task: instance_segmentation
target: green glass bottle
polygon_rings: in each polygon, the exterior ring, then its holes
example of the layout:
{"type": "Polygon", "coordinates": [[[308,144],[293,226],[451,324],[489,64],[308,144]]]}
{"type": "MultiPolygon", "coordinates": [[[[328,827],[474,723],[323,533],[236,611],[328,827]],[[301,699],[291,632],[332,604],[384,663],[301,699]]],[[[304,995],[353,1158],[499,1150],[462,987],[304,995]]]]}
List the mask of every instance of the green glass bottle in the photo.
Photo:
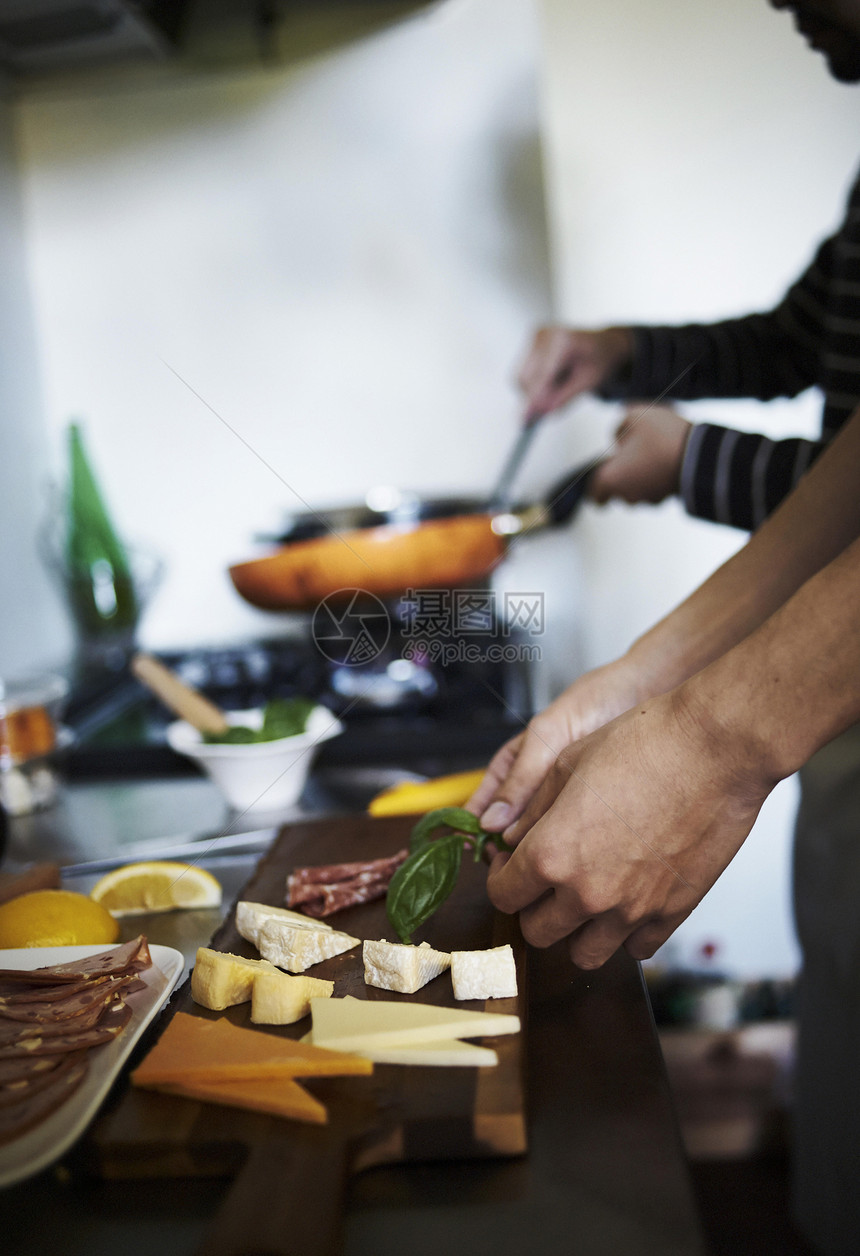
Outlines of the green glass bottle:
{"type": "Polygon", "coordinates": [[[79,630],[85,642],[109,639],[119,642],[126,637],[130,646],[140,610],[128,554],[113,526],[86,452],[79,423],[69,425],[69,470],[68,513],[65,556],[66,576],[72,611],[79,630]]]}

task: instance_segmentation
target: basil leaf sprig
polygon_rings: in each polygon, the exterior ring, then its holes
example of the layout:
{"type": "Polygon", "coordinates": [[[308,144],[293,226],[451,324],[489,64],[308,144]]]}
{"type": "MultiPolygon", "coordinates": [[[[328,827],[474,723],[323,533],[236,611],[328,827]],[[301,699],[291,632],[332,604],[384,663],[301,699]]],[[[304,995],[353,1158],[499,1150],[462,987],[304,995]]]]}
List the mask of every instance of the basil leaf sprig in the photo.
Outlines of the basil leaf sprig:
{"type": "Polygon", "coordinates": [[[224,733],[202,734],[205,743],[250,744],[272,741],[299,735],[305,732],[309,717],[316,703],[306,697],[297,696],[285,699],[272,699],[264,706],[262,725],[258,730],[242,725],[232,725],[224,733]]]}
{"type": "Polygon", "coordinates": [[[488,844],[502,850],[505,846],[500,834],[484,832],[476,816],[462,808],[444,807],[429,812],[414,826],[410,839],[409,856],[394,874],[387,892],[386,907],[389,921],[402,942],[410,944],[412,933],[436,911],[450,894],[457,883],[464,850],[471,849],[475,863],[488,856],[488,844]],[[433,837],[441,830],[442,836],[433,837]]]}

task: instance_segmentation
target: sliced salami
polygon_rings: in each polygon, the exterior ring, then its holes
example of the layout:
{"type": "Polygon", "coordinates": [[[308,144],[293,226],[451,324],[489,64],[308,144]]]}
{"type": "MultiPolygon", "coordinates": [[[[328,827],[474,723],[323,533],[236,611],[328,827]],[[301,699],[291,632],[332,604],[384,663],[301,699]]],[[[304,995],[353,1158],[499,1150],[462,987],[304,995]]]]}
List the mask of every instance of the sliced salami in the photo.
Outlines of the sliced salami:
{"type": "Polygon", "coordinates": [[[303,903],[303,909],[306,915],[316,918],[322,918],[351,906],[372,902],[386,894],[390,879],[377,879],[367,881],[352,881],[317,887],[320,892],[317,897],[303,903]]]}
{"type": "Polygon", "coordinates": [[[332,892],[345,887],[354,887],[381,884],[386,888],[390,880],[388,875],[374,871],[365,871],[351,878],[336,882],[315,884],[305,883],[296,887],[295,892],[290,894],[288,905],[292,907],[300,905],[321,897],[325,897],[328,892],[332,892]]]}
{"type": "Polygon", "coordinates": [[[408,851],[404,849],[391,856],[373,860],[348,862],[339,864],[316,866],[307,866],[296,868],[288,878],[288,890],[303,885],[319,885],[345,882],[365,873],[381,876],[391,876],[408,855],[408,851]]]}
{"type": "Polygon", "coordinates": [[[0,1144],[8,1143],[44,1120],[70,1097],[82,1082],[88,1070],[88,1060],[84,1058],[77,1061],[71,1068],[59,1070],[53,1084],[44,1087],[37,1093],[27,1097],[12,1105],[0,1109],[0,1144]]]}
{"type": "Polygon", "coordinates": [[[347,907],[370,902],[384,895],[395,872],[409,855],[405,849],[388,858],[315,867],[296,868],[287,880],[286,905],[291,908],[300,906],[307,915],[317,918],[325,917],[347,907]]]}

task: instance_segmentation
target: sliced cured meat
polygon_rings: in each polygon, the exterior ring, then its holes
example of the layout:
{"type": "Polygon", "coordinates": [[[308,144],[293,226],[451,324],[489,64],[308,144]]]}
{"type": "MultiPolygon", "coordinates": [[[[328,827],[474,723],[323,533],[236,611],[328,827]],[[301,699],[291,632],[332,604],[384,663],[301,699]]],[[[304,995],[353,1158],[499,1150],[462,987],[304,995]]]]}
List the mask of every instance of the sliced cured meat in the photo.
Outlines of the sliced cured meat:
{"type": "Polygon", "coordinates": [[[31,1070],[29,1074],[0,1085],[0,1109],[11,1107],[36,1094],[47,1087],[55,1085],[62,1074],[72,1069],[85,1058],[86,1052],[76,1052],[63,1057],[43,1057],[41,1062],[51,1062],[53,1066],[42,1070],[31,1070]]]}
{"type": "Polygon", "coordinates": [[[111,981],[111,977],[82,977],[74,981],[51,985],[23,986],[23,983],[9,983],[5,986],[0,982],[0,1016],[4,1016],[6,1007],[13,1007],[17,1005],[38,1002],[46,1003],[65,998],[78,991],[111,981]]]}
{"type": "Polygon", "coordinates": [[[0,1086],[40,1073],[44,1073],[56,1067],[60,1063],[60,1058],[52,1056],[31,1056],[8,1059],[0,1059],[0,1086]]]}
{"type": "Polygon", "coordinates": [[[100,1009],[119,996],[127,994],[132,986],[136,989],[142,984],[135,975],[90,983],[83,989],[76,989],[69,995],[47,1002],[36,1002],[8,1004],[0,1009],[0,1018],[7,1021],[45,1025],[74,1019],[77,1027],[82,1027],[79,1018],[96,1008],[94,1023],[100,1009]]]}
{"type": "Polygon", "coordinates": [[[350,906],[370,902],[384,895],[395,872],[408,856],[408,851],[404,849],[389,857],[373,860],[315,867],[296,868],[287,880],[287,906],[293,908],[301,905],[307,915],[320,919],[350,906]]]}
{"type": "Polygon", "coordinates": [[[49,1116],[76,1090],[88,1070],[88,1049],[113,1041],[122,1031],[134,1013],[126,998],[147,985],[139,975],[152,961],[146,939],[142,937],[84,959],[33,970],[3,970],[0,974],[0,1145],[8,1143],[49,1116]]]}
{"type": "MultiPolygon", "coordinates": [[[[19,1057],[60,1054],[85,1048],[90,1048],[113,1040],[128,1022],[134,1012],[130,1006],[122,1002],[118,1002],[105,1010],[97,1024],[92,1027],[64,1033],[52,1032],[30,1033],[0,1046],[0,1062],[19,1057]]],[[[30,1031],[32,1027],[26,1026],[25,1030],[30,1031]]],[[[48,1027],[53,1031],[56,1027],[48,1027]]]]}
{"type": "Polygon", "coordinates": [[[42,1121],[63,1104],[82,1082],[88,1070],[88,1060],[84,1058],[77,1061],[71,1068],[59,1070],[53,1084],[48,1086],[12,1105],[0,1109],[0,1144],[7,1143],[16,1138],[42,1121]]]}
{"type": "Polygon", "coordinates": [[[36,1036],[54,1036],[77,1032],[94,1027],[113,1004],[123,1001],[122,991],[109,991],[106,993],[100,992],[100,998],[86,1006],[73,1017],[62,1019],[39,1020],[26,1022],[6,1019],[0,1020],[0,1047],[8,1043],[36,1036]]]}
{"type": "Polygon", "coordinates": [[[149,967],[152,961],[146,939],[142,935],[129,942],[89,957],[61,964],[30,970],[0,969],[0,982],[5,984],[9,982],[51,985],[66,981],[75,981],[81,977],[114,975],[129,972],[139,972],[149,967]]]}
{"type": "Polygon", "coordinates": [[[365,871],[351,878],[336,882],[315,884],[309,883],[303,883],[291,890],[288,902],[289,907],[295,907],[325,896],[326,893],[346,886],[353,887],[382,884],[386,888],[391,878],[384,873],[373,871],[365,871]]]}
{"type": "Polygon", "coordinates": [[[374,860],[358,861],[330,865],[297,867],[288,878],[288,887],[311,884],[318,885],[347,881],[363,873],[374,873],[378,875],[392,875],[396,869],[407,857],[408,851],[404,849],[391,856],[374,860]]]}
{"type": "Polygon", "coordinates": [[[390,879],[377,879],[372,881],[358,882],[354,881],[317,887],[320,892],[317,897],[303,903],[305,914],[315,918],[322,918],[351,906],[372,902],[386,894],[390,879]]]}

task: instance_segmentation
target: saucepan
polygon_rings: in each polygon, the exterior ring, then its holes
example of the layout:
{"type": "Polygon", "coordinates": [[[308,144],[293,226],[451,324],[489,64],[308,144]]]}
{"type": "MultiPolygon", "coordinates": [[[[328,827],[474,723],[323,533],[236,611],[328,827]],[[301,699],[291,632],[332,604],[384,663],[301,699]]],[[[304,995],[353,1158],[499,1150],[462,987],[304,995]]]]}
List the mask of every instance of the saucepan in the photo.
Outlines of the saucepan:
{"type": "Polygon", "coordinates": [[[358,588],[385,600],[400,598],[409,588],[455,588],[479,584],[500,563],[514,539],[571,520],[583,498],[596,465],[594,460],[569,472],[537,502],[509,507],[497,487],[491,498],[472,503],[465,499],[390,499],[388,517],[380,523],[379,510],[384,502],[329,512],[314,512],[298,518],[295,527],[280,538],[279,547],[268,556],[230,566],[229,573],[237,592],[256,608],[277,611],[310,611],[323,599],[350,601],[358,588]]]}

